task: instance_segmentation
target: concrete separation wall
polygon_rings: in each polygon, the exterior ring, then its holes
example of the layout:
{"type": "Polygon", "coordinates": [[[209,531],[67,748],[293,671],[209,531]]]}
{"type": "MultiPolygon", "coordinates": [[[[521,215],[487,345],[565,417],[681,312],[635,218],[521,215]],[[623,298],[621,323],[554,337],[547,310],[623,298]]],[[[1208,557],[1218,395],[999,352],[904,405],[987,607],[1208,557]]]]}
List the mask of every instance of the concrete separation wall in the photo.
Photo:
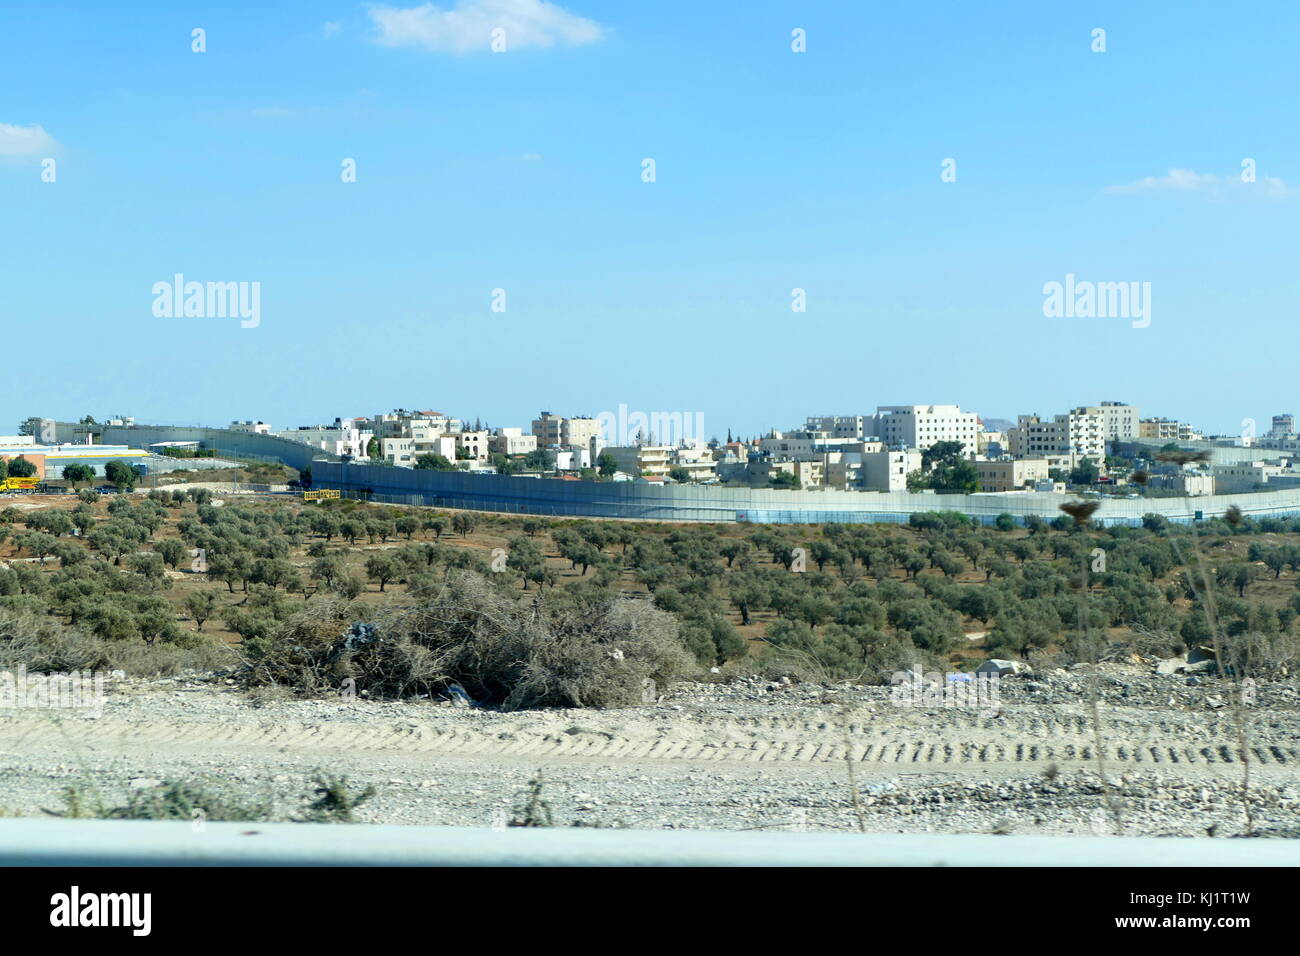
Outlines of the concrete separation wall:
{"type": "MultiPolygon", "coordinates": [[[[1038,493],[952,495],[834,491],[784,491],[723,486],[657,486],[635,482],[611,483],[511,477],[351,464],[317,463],[312,466],[315,486],[337,488],[350,495],[395,503],[550,516],[577,516],[682,521],[781,523],[903,523],[913,512],[958,511],[988,525],[1005,512],[1021,523],[1031,514],[1054,519],[1070,495],[1038,493]]],[[[1156,513],[1179,523],[1218,516],[1234,505],[1249,516],[1300,515],[1300,489],[1262,493],[1181,498],[1103,499],[1095,518],[1105,524],[1138,525],[1145,513],[1156,513]]]]}
{"type": "Polygon", "coordinates": [[[96,440],[111,444],[124,444],[139,448],[166,441],[194,441],[223,455],[279,462],[300,470],[319,458],[337,462],[340,457],[305,444],[274,436],[214,428],[156,425],[113,426],[109,425],[90,426],[60,422],[55,425],[59,442],[84,441],[89,430],[99,436],[96,440]]]}

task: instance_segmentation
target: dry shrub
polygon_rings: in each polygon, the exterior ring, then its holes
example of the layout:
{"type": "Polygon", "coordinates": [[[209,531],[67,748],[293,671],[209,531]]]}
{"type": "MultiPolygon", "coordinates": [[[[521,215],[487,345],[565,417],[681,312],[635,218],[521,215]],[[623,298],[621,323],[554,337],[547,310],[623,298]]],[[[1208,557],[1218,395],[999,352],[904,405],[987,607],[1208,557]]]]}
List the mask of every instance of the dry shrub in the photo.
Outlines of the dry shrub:
{"type": "Polygon", "coordinates": [[[128,675],[143,677],[170,676],[186,671],[212,672],[232,667],[238,663],[238,656],[232,648],[218,640],[199,636],[199,639],[182,646],[168,643],[160,643],[150,646],[134,642],[109,643],[111,668],[123,670],[128,675]]]}
{"type": "Polygon", "coordinates": [[[271,640],[250,647],[245,685],[283,684],[312,694],[339,688],[345,678],[354,677],[356,690],[372,697],[393,698],[441,694],[452,684],[460,684],[475,701],[508,709],[547,707],[613,707],[640,703],[649,680],[659,687],[696,674],[698,666],[679,638],[676,619],[642,601],[616,598],[588,603],[548,602],[538,597],[529,605],[471,572],[456,571],[436,590],[420,594],[413,605],[382,610],[371,620],[358,622],[358,610],[340,601],[308,609],[289,621],[271,640]]]}
{"type": "Polygon", "coordinates": [[[184,669],[210,671],[236,663],[235,655],[228,647],[214,640],[195,635],[185,646],[162,643],[149,646],[137,641],[107,641],[86,633],[77,627],[65,626],[52,617],[0,608],[0,671],[14,671],[21,665],[30,673],[65,673],[73,671],[97,671],[122,670],[128,675],[144,677],[175,674],[184,669]]]}
{"type": "Polygon", "coordinates": [[[76,628],[63,626],[52,618],[29,613],[0,609],[0,671],[15,671],[21,666],[31,673],[62,673],[76,671],[108,669],[110,662],[109,649],[103,641],[76,628]]]}
{"type": "Polygon", "coordinates": [[[1250,632],[1227,639],[1223,650],[1225,668],[1239,677],[1285,678],[1300,671],[1300,638],[1290,633],[1276,633],[1268,634],[1250,632]]]}
{"type": "Polygon", "coordinates": [[[340,650],[343,633],[356,617],[352,602],[336,598],[311,602],[281,625],[272,637],[251,637],[242,644],[246,662],[240,673],[241,682],[247,689],[278,685],[291,687],[311,695],[338,688],[342,680],[354,674],[354,669],[340,650]]]}

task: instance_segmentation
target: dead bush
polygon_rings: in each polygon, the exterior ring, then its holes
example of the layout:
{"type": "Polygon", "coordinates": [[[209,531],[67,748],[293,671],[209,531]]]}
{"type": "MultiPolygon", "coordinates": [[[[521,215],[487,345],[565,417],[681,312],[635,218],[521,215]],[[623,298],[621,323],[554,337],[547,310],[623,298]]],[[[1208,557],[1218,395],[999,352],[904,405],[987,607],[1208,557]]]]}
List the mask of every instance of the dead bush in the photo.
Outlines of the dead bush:
{"type": "Polygon", "coordinates": [[[1290,633],[1268,633],[1248,632],[1228,639],[1223,649],[1224,665],[1228,672],[1240,677],[1273,678],[1285,677],[1300,671],[1300,638],[1290,633]]]}
{"type": "Polygon", "coordinates": [[[237,658],[229,648],[219,642],[197,636],[184,646],[160,643],[150,646],[134,641],[105,641],[76,627],[64,626],[52,617],[0,608],[0,671],[14,671],[22,665],[28,673],[67,673],[73,671],[97,671],[120,670],[131,676],[167,676],[185,669],[209,671],[237,663],[237,658]]]}
{"type": "Polygon", "coordinates": [[[108,669],[110,664],[109,648],[103,641],[76,628],[62,626],[56,619],[29,613],[0,609],[0,671],[15,671],[21,666],[31,673],[63,673],[77,671],[108,669]]]}
{"type": "Polygon", "coordinates": [[[413,605],[382,610],[370,620],[358,620],[357,609],[344,603],[320,604],[289,620],[273,637],[246,648],[248,663],[243,672],[246,687],[281,683],[314,695],[339,688],[347,676],[370,697],[394,698],[441,694],[457,683],[477,702],[512,709],[544,707],[612,707],[640,703],[651,683],[657,687],[694,675],[699,667],[679,639],[676,619],[642,601],[615,597],[589,603],[549,602],[539,594],[529,604],[471,572],[453,571],[439,589],[421,592],[413,605]]]}

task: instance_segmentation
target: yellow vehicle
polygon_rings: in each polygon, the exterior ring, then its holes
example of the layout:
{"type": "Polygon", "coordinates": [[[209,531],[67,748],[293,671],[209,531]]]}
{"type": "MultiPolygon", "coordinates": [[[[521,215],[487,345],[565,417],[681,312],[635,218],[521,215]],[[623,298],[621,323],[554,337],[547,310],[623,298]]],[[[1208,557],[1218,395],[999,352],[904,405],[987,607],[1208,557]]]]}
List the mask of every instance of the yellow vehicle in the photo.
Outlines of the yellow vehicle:
{"type": "Polygon", "coordinates": [[[341,497],[339,489],[318,489],[316,490],[308,490],[303,492],[303,501],[314,501],[326,499],[338,499],[341,497]]]}
{"type": "Polygon", "coordinates": [[[40,483],[40,479],[34,476],[30,477],[6,477],[0,484],[0,492],[15,492],[20,491],[33,492],[37,491],[40,483]]]}

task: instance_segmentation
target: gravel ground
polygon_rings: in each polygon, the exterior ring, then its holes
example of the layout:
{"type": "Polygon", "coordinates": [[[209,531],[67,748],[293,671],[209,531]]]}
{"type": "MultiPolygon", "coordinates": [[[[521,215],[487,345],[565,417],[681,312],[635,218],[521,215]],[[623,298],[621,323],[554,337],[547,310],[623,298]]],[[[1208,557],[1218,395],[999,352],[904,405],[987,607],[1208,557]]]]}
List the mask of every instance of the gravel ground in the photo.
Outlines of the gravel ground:
{"type": "MultiPolygon", "coordinates": [[[[1082,669],[1001,680],[997,706],[912,705],[886,687],[825,687],[754,679],[676,686],[659,703],[621,710],[499,713],[436,701],[300,700],[245,696],[226,678],[190,675],[164,680],[114,680],[99,714],[26,708],[0,711],[0,813],[31,816],[62,807],[61,791],[68,786],[99,793],[109,806],[169,778],[202,779],[217,787],[273,799],[277,818],[297,813],[314,771],[346,775],[355,786],[374,785],[377,794],[357,812],[362,822],[501,826],[514,816],[539,772],[555,824],[605,827],[848,830],[862,822],[868,831],[1081,834],[1232,836],[1243,832],[1241,773],[1228,686],[1207,675],[1157,675],[1149,665],[1106,665],[1096,683],[1108,779],[1119,822],[1109,810],[1097,770],[1088,678],[1082,669]],[[855,811],[848,777],[850,765],[860,798],[855,811]]],[[[1251,794],[1256,830],[1264,836],[1300,837],[1300,694],[1293,680],[1260,684],[1248,709],[1251,794]]]]}

